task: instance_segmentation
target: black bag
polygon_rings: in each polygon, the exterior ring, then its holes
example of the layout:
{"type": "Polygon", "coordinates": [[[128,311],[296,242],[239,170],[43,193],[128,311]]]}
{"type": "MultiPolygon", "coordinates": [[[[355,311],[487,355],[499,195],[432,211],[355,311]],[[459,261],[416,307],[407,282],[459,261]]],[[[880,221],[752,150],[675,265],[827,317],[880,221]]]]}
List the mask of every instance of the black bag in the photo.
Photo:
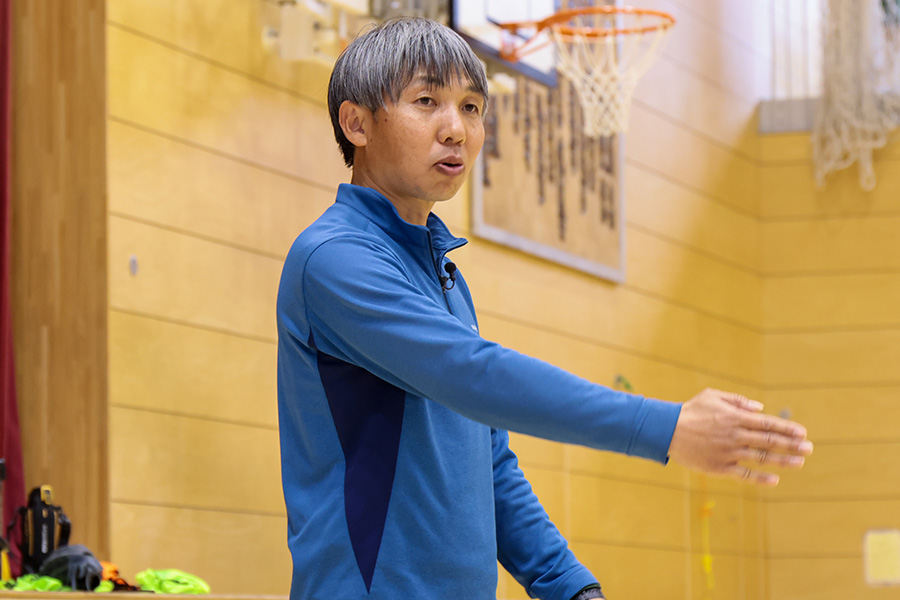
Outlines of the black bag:
{"type": "Polygon", "coordinates": [[[18,520],[21,529],[22,542],[19,546],[22,558],[22,574],[38,573],[45,559],[57,548],[68,545],[71,528],[71,524],[61,507],[52,504],[52,488],[46,485],[32,490],[29,495],[27,507],[20,507],[13,522],[8,526],[11,531],[18,520]]]}
{"type": "Polygon", "coordinates": [[[58,548],[47,557],[40,569],[40,575],[52,577],[62,581],[64,585],[70,586],[72,590],[81,590],[92,591],[99,585],[102,579],[103,568],[99,562],[85,546],[76,544],[58,548]]]}

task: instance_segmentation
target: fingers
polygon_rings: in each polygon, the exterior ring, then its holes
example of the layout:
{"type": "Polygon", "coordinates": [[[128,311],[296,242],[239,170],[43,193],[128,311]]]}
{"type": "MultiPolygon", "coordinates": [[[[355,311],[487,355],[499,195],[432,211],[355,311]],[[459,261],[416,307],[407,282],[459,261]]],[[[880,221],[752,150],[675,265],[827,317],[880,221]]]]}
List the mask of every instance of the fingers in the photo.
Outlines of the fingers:
{"type": "Polygon", "coordinates": [[[796,456],[807,456],[812,454],[813,448],[812,442],[798,438],[786,436],[772,431],[755,431],[745,430],[740,436],[740,442],[747,447],[753,450],[760,450],[771,451],[796,456]]]}
{"type": "MultiPolygon", "coordinates": [[[[806,438],[807,432],[803,426],[795,422],[772,416],[757,414],[753,415],[747,414],[742,416],[742,425],[752,430],[771,431],[793,437],[806,438]]],[[[716,391],[725,401],[737,408],[753,413],[759,413],[765,408],[763,404],[736,393],[716,391]]]]}
{"type": "Polygon", "coordinates": [[[801,456],[781,454],[760,448],[745,448],[738,456],[738,461],[746,463],[755,463],[761,465],[769,465],[786,468],[801,468],[806,460],[801,456]]]}
{"type": "Polygon", "coordinates": [[[741,409],[753,412],[758,412],[762,411],[764,407],[762,403],[748,398],[740,394],[728,392],[723,392],[719,391],[720,396],[730,404],[740,409],[741,409]]]}
{"type": "Polygon", "coordinates": [[[738,465],[733,465],[728,467],[724,474],[734,479],[747,483],[772,487],[776,486],[779,481],[779,476],[772,474],[753,470],[744,466],[738,465]]]}
{"type": "Polygon", "coordinates": [[[741,425],[747,429],[755,431],[769,432],[798,439],[805,439],[807,434],[806,429],[801,425],[792,421],[769,415],[757,414],[745,414],[741,416],[741,425]]]}

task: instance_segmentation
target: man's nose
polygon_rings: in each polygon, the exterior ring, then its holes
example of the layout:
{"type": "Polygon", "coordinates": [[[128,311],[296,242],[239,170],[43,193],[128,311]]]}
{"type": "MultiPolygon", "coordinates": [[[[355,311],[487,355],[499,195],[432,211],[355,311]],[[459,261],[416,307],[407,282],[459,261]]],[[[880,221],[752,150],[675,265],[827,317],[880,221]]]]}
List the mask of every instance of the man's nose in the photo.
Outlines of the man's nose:
{"type": "Polygon", "coordinates": [[[462,144],[466,139],[466,129],[464,120],[458,108],[454,107],[449,107],[443,110],[441,128],[438,134],[441,142],[451,144],[462,144]]]}

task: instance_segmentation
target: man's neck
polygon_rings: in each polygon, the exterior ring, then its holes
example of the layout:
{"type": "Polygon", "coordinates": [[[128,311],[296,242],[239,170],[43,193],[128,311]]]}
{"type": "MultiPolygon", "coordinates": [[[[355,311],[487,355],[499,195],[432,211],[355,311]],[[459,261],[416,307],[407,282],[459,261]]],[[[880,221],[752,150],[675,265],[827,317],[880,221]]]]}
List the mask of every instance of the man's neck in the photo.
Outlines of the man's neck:
{"type": "Polygon", "coordinates": [[[356,185],[373,189],[379,192],[393,204],[397,211],[400,218],[409,223],[415,225],[426,226],[428,217],[435,203],[422,200],[405,198],[395,198],[380,186],[370,177],[364,169],[354,169],[350,183],[356,185]]]}

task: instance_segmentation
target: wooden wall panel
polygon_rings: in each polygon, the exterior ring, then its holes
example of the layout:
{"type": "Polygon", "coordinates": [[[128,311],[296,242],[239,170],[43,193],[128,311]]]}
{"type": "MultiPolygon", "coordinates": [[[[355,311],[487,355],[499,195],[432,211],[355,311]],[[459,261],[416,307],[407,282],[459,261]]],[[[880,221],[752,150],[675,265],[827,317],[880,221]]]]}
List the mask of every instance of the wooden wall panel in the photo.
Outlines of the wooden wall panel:
{"type": "Polygon", "coordinates": [[[896,234],[900,224],[900,216],[875,215],[862,217],[845,216],[839,219],[789,222],[775,222],[766,224],[761,233],[762,267],[768,274],[775,275],[787,273],[840,273],[890,270],[896,274],[900,269],[900,243],[896,234]]]}
{"type": "Polygon", "coordinates": [[[202,577],[211,587],[213,594],[241,594],[253,599],[266,595],[287,596],[290,587],[291,563],[287,545],[287,523],[285,517],[244,513],[233,513],[113,502],[111,512],[111,527],[114,533],[112,549],[121,573],[128,581],[132,581],[136,573],[147,568],[177,568],[202,577]]]}
{"type": "MultiPolygon", "coordinates": [[[[110,19],[134,19],[134,28],[113,21],[107,31],[110,41],[110,234],[111,382],[113,396],[112,485],[117,524],[128,522],[112,536],[117,561],[139,569],[166,559],[205,576],[220,593],[287,593],[290,575],[281,492],[275,406],[274,301],[282,260],[295,236],[332,202],[335,185],[349,176],[336,151],[324,156],[310,140],[333,139],[323,106],[283,86],[304,89],[300,80],[273,82],[198,53],[190,43],[202,40],[230,60],[248,60],[241,68],[257,69],[259,55],[243,51],[259,41],[260,27],[245,17],[260,10],[256,2],[163,2],[154,4],[117,2],[110,19]],[[161,536],[136,546],[134,533],[145,526],[162,531],[181,530],[192,538],[173,554],[161,536]],[[174,38],[163,40],[139,29],[171,25],[174,38]],[[128,260],[138,258],[138,273],[129,275],[128,260]]],[[[303,77],[303,72],[287,68],[280,73],[303,77]]]]}
{"type": "Polygon", "coordinates": [[[708,254],[723,261],[753,271],[759,270],[759,230],[757,218],[737,212],[709,197],[650,170],[628,163],[625,167],[625,184],[626,198],[625,215],[629,226],[633,228],[639,227],[683,245],[691,249],[708,254]]]}
{"type": "MultiPolygon", "coordinates": [[[[717,554],[738,556],[752,551],[745,537],[745,504],[752,504],[739,495],[730,495],[695,489],[690,491],[686,500],[689,519],[689,546],[694,552],[705,551],[717,554]]],[[[740,495],[741,488],[735,485],[735,490],[740,495]]]]}
{"type": "Polygon", "coordinates": [[[616,374],[624,374],[635,387],[635,391],[648,396],[676,400],[688,399],[703,390],[703,382],[708,382],[708,386],[723,389],[745,390],[751,395],[755,395],[755,389],[746,386],[744,382],[694,371],[689,368],[630,354],[554,333],[532,328],[494,316],[483,315],[480,319],[480,326],[483,337],[556,365],[580,376],[604,385],[614,386],[616,374]]]}
{"type": "Polygon", "coordinates": [[[757,345],[758,333],[748,328],[669,304],[641,294],[623,294],[619,313],[616,317],[616,338],[622,346],[646,356],[694,368],[705,373],[744,383],[758,381],[760,370],[760,359],[757,345]]]}
{"type": "Polygon", "coordinates": [[[565,455],[566,445],[510,431],[510,447],[516,455],[522,468],[535,468],[562,471],[565,466],[565,455]]]}
{"type": "Polygon", "coordinates": [[[825,188],[818,188],[813,181],[810,146],[806,135],[765,136],[760,142],[762,187],[761,222],[761,267],[766,275],[763,296],[765,332],[762,343],[764,399],[771,410],[787,412],[806,425],[817,448],[801,472],[783,478],[780,487],[763,493],[767,521],[765,529],[769,597],[773,600],[882,597],[891,590],[875,590],[865,586],[862,555],[863,534],[869,528],[898,526],[894,515],[900,494],[891,458],[897,451],[898,439],[895,417],[898,314],[893,304],[898,268],[894,238],[900,201],[896,142],[876,155],[877,187],[871,192],[860,191],[856,165],[829,177],[825,188]]]}
{"type": "Polygon", "coordinates": [[[176,0],[158,0],[150,3],[137,0],[116,0],[110,3],[108,14],[108,22],[141,34],[141,35],[234,68],[249,74],[251,70],[251,52],[257,49],[262,50],[259,38],[251,40],[251,33],[262,35],[262,23],[257,24],[260,8],[251,2],[220,0],[190,1],[176,0]]]}
{"type": "Polygon", "coordinates": [[[663,598],[670,600],[690,598],[691,572],[687,555],[681,551],[650,548],[639,548],[624,546],[593,544],[576,542],[569,545],[581,562],[587,566],[600,581],[605,595],[609,598],[663,598]]]}
{"type": "MultiPolygon", "coordinates": [[[[780,163],[805,163],[809,164],[813,156],[813,147],[810,134],[806,132],[798,132],[794,133],[768,134],[759,137],[760,159],[766,163],[764,166],[774,166],[780,163]]],[[[900,158],[900,138],[889,135],[887,145],[874,151],[872,156],[876,162],[884,162],[900,158]]],[[[849,172],[856,175],[854,166],[839,172],[849,172]]],[[[860,198],[865,197],[865,193],[857,186],[860,198]]]]}
{"type": "Polygon", "coordinates": [[[705,555],[695,550],[690,556],[691,578],[691,598],[698,600],[732,600],[738,598],[756,598],[752,594],[753,584],[751,580],[756,578],[755,573],[747,573],[752,568],[748,560],[740,556],[725,554],[705,555]]]}
{"type": "Polygon", "coordinates": [[[755,342],[758,332],[634,290],[616,287],[570,270],[562,269],[543,261],[525,261],[516,253],[493,245],[474,243],[470,247],[453,253],[454,260],[475,292],[475,303],[480,315],[494,315],[556,331],[611,348],[628,350],[642,355],[740,380],[756,380],[760,362],[755,342]],[[553,306],[553,310],[541,311],[544,306],[553,306]]]}
{"type": "Polygon", "coordinates": [[[112,120],[109,127],[109,209],[112,216],[123,216],[169,229],[215,240],[278,257],[284,257],[297,235],[334,201],[333,186],[312,185],[292,176],[274,172],[112,120]]]}
{"type": "Polygon", "coordinates": [[[673,252],[671,244],[638,230],[628,229],[627,285],[710,314],[749,327],[759,327],[761,316],[761,278],[757,275],[714,260],[700,253],[686,252],[673,252]]]}
{"type": "Polygon", "coordinates": [[[73,523],[73,543],[84,543],[101,557],[109,552],[107,462],[105,442],[107,436],[106,259],[105,36],[105,2],[101,0],[73,0],[59,4],[35,0],[18,0],[12,3],[11,82],[10,272],[10,293],[25,484],[29,488],[47,483],[55,488],[54,500],[63,507],[73,523]]]}
{"type": "Polygon", "coordinates": [[[806,219],[828,216],[884,214],[896,214],[900,209],[900,161],[893,159],[875,162],[874,168],[877,180],[877,187],[869,193],[860,190],[857,170],[854,166],[831,175],[825,188],[820,188],[816,185],[812,163],[808,160],[782,163],[778,162],[763,164],[760,170],[760,217],[766,220],[783,220],[806,219]]]}
{"type": "Polygon", "coordinates": [[[759,200],[760,184],[757,166],[754,160],[740,155],[665,119],[635,103],[631,113],[631,122],[625,145],[626,159],[675,180],[692,189],[698,190],[745,214],[755,214],[759,200]]]}
{"type": "Polygon", "coordinates": [[[271,515],[280,515],[285,512],[281,488],[278,433],[270,428],[259,428],[117,407],[110,409],[110,425],[113,430],[128,434],[112,436],[110,447],[110,492],[112,501],[164,506],[271,515]]]}
{"type": "Polygon", "coordinates": [[[171,45],[207,60],[244,73],[249,78],[257,79],[295,94],[303,96],[324,106],[330,69],[320,63],[291,62],[279,60],[276,49],[266,50],[261,41],[264,26],[278,25],[278,8],[277,4],[238,0],[165,0],[149,3],[138,0],[115,0],[109,8],[109,22],[119,28],[137,33],[165,45],[171,45]]]}
{"type": "Polygon", "coordinates": [[[325,108],[229,70],[200,60],[127,31],[110,26],[107,31],[109,42],[109,113],[111,118],[142,126],[163,134],[223,153],[234,158],[323,185],[334,186],[339,182],[349,180],[349,174],[337,152],[321,153],[321,141],[333,139],[333,132],[325,108]]]}
{"type": "Polygon", "coordinates": [[[812,144],[810,135],[805,132],[791,132],[760,135],[758,144],[760,160],[764,162],[764,167],[773,166],[777,163],[789,163],[798,164],[809,161],[812,156],[812,144]]]}
{"type": "MultiPolygon", "coordinates": [[[[759,568],[763,569],[762,560],[765,555],[768,543],[765,532],[768,515],[768,505],[760,499],[761,491],[757,489],[751,489],[741,486],[742,495],[741,504],[741,516],[742,542],[744,550],[744,556],[751,559],[759,559],[759,568]]],[[[751,579],[758,579],[762,589],[762,578],[755,575],[751,579]]]]}
{"type": "Polygon", "coordinates": [[[280,259],[248,253],[234,248],[117,217],[111,217],[109,234],[110,308],[140,313],[274,342],[276,336],[274,308],[282,264],[280,259]],[[137,257],[138,269],[136,276],[129,273],[129,261],[132,256],[137,257]]]}
{"type": "Polygon", "coordinates": [[[646,109],[669,118],[676,122],[682,127],[689,128],[700,135],[743,157],[755,160],[757,156],[758,127],[755,119],[756,103],[750,99],[739,97],[697,74],[689,65],[682,64],[664,54],[639,81],[634,93],[634,102],[646,109]]]}
{"type": "Polygon", "coordinates": [[[609,340],[613,337],[615,326],[613,314],[619,301],[617,291],[614,285],[574,270],[564,268],[546,261],[531,259],[513,250],[497,245],[474,240],[468,245],[449,254],[459,267],[472,291],[474,303],[479,314],[497,314],[546,328],[593,340],[609,340]],[[540,307],[553,306],[554,310],[540,311],[540,307]]]}
{"type": "Polygon", "coordinates": [[[845,274],[816,274],[765,278],[763,289],[763,305],[765,313],[767,330],[772,332],[806,330],[815,331],[819,330],[893,328],[900,324],[900,305],[895,301],[900,295],[900,272],[883,272],[875,273],[857,272],[845,274]]]}
{"type": "Polygon", "coordinates": [[[776,558],[847,556],[861,555],[866,531],[874,529],[900,529],[900,497],[888,500],[861,500],[790,502],[771,502],[768,507],[766,534],[768,541],[769,556],[776,558]]]}
{"type": "Polygon", "coordinates": [[[275,344],[111,310],[109,317],[109,397],[111,406],[133,408],[251,425],[275,429],[277,424],[275,371],[277,350],[275,344]]]}
{"type": "MultiPolygon", "coordinates": [[[[664,48],[664,53],[704,78],[727,90],[739,98],[764,98],[769,88],[769,62],[764,53],[727,33],[727,29],[721,25],[721,19],[713,15],[722,10],[720,1],[711,7],[675,0],[646,0],[640,6],[666,11],[676,17],[678,23],[672,30],[664,48]]],[[[732,1],[731,14],[747,23],[759,23],[759,9],[746,2],[736,6],[732,1]]]]}
{"type": "Polygon", "coordinates": [[[900,448],[899,442],[871,442],[864,444],[817,444],[813,455],[807,459],[806,464],[802,470],[782,479],[778,487],[763,493],[769,502],[788,501],[887,499],[900,498],[900,466],[894,460],[900,448]]]}
{"type": "Polygon", "coordinates": [[[766,561],[768,580],[769,597],[773,599],[798,600],[845,600],[849,598],[856,600],[882,600],[895,596],[895,590],[890,588],[875,588],[866,586],[864,582],[864,565],[861,554],[850,557],[771,559],[766,561]]]}
{"type": "Polygon", "coordinates": [[[601,383],[612,385],[616,371],[621,359],[617,352],[602,347],[549,332],[530,328],[526,325],[511,322],[494,316],[482,315],[479,320],[481,333],[483,337],[565,369],[576,375],[601,383]]]}
{"type": "MultiPolygon", "coordinates": [[[[267,16],[274,16],[272,8],[249,2],[229,2],[222,0],[179,2],[168,0],[147,7],[135,0],[118,0],[110,10],[109,21],[117,26],[184,49],[201,56],[322,102],[328,74],[303,63],[283,63],[261,47],[259,36],[267,16]]],[[[705,61],[701,67],[697,67],[697,54],[691,49],[691,39],[684,39],[667,49],[676,59],[663,58],[666,67],[650,71],[637,91],[638,101],[664,97],[658,91],[665,91],[671,99],[673,86],[685,89],[697,101],[683,103],[684,112],[671,110],[676,102],[661,103],[649,102],[675,118],[708,133],[721,123],[728,130],[737,132],[742,141],[733,145],[746,145],[749,152],[754,153],[755,135],[739,123],[746,115],[736,118],[723,113],[743,104],[752,113],[754,104],[743,99],[757,96],[743,93],[747,83],[721,64],[705,61]],[[727,91],[727,101],[711,103],[711,99],[727,91]],[[697,104],[709,103],[712,113],[705,113],[697,104]]],[[[752,58],[757,52],[767,57],[768,47],[748,45],[747,39],[759,39],[760,9],[755,6],[730,6],[726,11],[705,6],[700,9],[684,3],[660,1],[658,7],[675,13],[681,26],[674,32],[684,38],[699,34],[708,41],[718,43],[724,48],[718,58],[747,74],[758,67],[759,59],[752,58]]],[[[713,135],[727,145],[732,145],[731,135],[713,135]]]]}
{"type": "Polygon", "coordinates": [[[763,368],[770,386],[775,388],[846,387],[852,384],[866,386],[895,385],[899,379],[896,371],[897,351],[900,346],[900,331],[892,329],[877,330],[858,330],[804,333],[768,334],[763,341],[763,368]]]}
{"type": "Polygon", "coordinates": [[[579,496],[575,499],[581,510],[573,511],[570,542],[575,543],[592,543],[649,547],[674,550],[685,550],[687,540],[686,515],[686,493],[682,490],[604,479],[582,475],[572,475],[570,479],[570,494],[579,496]]]}
{"type": "Polygon", "coordinates": [[[844,387],[834,386],[792,390],[767,390],[764,394],[765,402],[775,414],[787,409],[793,418],[807,426],[810,438],[818,442],[835,443],[866,443],[872,441],[900,441],[900,431],[897,426],[900,421],[900,406],[896,400],[900,395],[900,386],[848,386],[844,387]]]}
{"type": "Polygon", "coordinates": [[[573,474],[611,480],[660,486],[678,490],[688,490],[691,484],[688,470],[672,462],[665,466],[650,460],[638,459],[610,452],[605,452],[578,446],[566,446],[566,452],[568,469],[573,474]]]}

